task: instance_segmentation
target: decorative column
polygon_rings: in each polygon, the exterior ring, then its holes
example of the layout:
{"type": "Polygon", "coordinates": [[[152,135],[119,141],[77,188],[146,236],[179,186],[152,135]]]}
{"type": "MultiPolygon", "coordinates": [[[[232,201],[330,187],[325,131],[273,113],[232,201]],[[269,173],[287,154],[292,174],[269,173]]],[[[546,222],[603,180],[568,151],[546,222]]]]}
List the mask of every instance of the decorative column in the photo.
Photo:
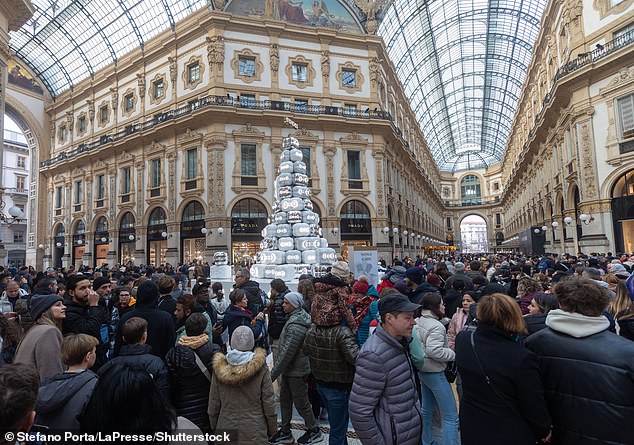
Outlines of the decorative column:
{"type": "MultiPolygon", "coordinates": [[[[339,228],[339,220],[336,214],[336,205],[334,168],[334,157],[337,151],[334,141],[330,140],[331,141],[324,141],[323,151],[326,157],[327,189],[327,197],[326,206],[327,208],[324,215],[322,227],[326,229],[335,227],[339,228]]],[[[339,238],[334,239],[333,247],[339,247],[339,238]]],[[[330,238],[327,240],[330,242],[330,238]]]]}

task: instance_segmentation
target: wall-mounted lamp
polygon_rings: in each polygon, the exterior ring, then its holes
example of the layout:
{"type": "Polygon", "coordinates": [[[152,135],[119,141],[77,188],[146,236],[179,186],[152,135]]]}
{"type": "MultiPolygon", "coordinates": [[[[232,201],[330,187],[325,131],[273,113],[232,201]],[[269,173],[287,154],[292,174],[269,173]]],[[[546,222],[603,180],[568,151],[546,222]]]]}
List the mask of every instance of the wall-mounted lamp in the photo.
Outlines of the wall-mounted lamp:
{"type": "Polygon", "coordinates": [[[205,227],[202,227],[201,229],[201,233],[206,236],[209,233],[213,233],[213,230],[210,231],[210,230],[205,227]]]}
{"type": "Polygon", "coordinates": [[[590,214],[581,214],[579,217],[579,218],[583,223],[583,224],[587,225],[594,221],[594,217],[590,214]]]}
{"type": "Polygon", "coordinates": [[[130,234],[128,237],[128,238],[130,241],[134,241],[135,239],[135,235],[130,234]]]}
{"type": "Polygon", "coordinates": [[[421,235],[419,234],[415,236],[417,237],[416,238],[419,240],[421,239],[421,235]]]}
{"type": "Polygon", "coordinates": [[[224,232],[224,228],[222,227],[220,227],[216,230],[218,230],[218,234],[222,235],[224,232]]]}
{"type": "Polygon", "coordinates": [[[164,238],[168,238],[168,236],[171,236],[165,231],[164,230],[161,234],[162,237],[164,238]]]}
{"type": "Polygon", "coordinates": [[[399,231],[400,230],[396,227],[395,226],[392,230],[394,234],[397,234],[399,231]]]}
{"type": "Polygon", "coordinates": [[[42,244],[39,244],[38,247],[39,249],[43,249],[46,247],[42,244]]]}
{"type": "Polygon", "coordinates": [[[387,227],[385,227],[381,230],[383,233],[384,234],[388,234],[390,230],[389,227],[385,226],[387,227]]]}
{"type": "Polygon", "coordinates": [[[105,243],[109,240],[105,237],[103,237],[100,239],[102,243],[105,243]]]}
{"type": "Polygon", "coordinates": [[[566,225],[570,226],[572,224],[573,220],[573,218],[569,216],[568,216],[563,219],[565,220],[563,220],[566,225]]]}
{"type": "Polygon", "coordinates": [[[552,223],[551,221],[551,225],[554,229],[558,229],[556,228],[561,224],[557,221],[553,221],[552,223]]]}
{"type": "Polygon", "coordinates": [[[56,245],[57,248],[62,247],[62,243],[61,242],[57,242],[56,245]]]}
{"type": "Polygon", "coordinates": [[[409,232],[406,230],[404,230],[403,233],[404,236],[407,237],[409,232]]]}
{"type": "Polygon", "coordinates": [[[335,227],[334,226],[331,230],[331,232],[333,235],[337,235],[339,231],[339,228],[335,227]]]}

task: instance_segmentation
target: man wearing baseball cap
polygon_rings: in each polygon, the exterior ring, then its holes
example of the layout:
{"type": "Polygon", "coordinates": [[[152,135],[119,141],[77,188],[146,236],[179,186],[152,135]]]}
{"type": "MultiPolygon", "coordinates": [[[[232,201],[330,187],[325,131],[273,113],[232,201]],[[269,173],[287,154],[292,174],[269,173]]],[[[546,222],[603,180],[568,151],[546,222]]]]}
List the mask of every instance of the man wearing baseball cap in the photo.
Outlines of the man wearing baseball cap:
{"type": "Polygon", "coordinates": [[[364,344],[357,358],[355,376],[349,402],[350,419],[355,430],[364,445],[395,443],[402,445],[417,445],[421,443],[422,429],[418,384],[416,378],[416,371],[409,353],[409,345],[414,324],[414,312],[421,306],[412,302],[403,294],[391,294],[379,299],[378,310],[382,322],[364,344]]]}

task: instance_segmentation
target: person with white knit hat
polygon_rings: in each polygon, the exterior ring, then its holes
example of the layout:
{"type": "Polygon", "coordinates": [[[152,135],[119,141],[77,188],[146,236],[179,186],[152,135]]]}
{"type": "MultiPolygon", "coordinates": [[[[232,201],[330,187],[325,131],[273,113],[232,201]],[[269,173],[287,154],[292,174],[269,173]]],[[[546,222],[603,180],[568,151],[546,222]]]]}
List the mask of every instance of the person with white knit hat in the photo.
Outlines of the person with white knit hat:
{"type": "Polygon", "coordinates": [[[280,376],[280,404],[282,420],[280,429],[269,442],[273,444],[294,443],[294,439],[290,430],[293,404],[304,420],[308,431],[297,440],[297,444],[310,444],[320,442],[323,436],[318,426],[309,401],[306,377],[310,372],[310,366],[308,358],[304,353],[302,348],[306,334],[311,325],[311,319],[308,313],[302,308],[303,300],[302,295],[296,292],[289,292],[284,296],[283,309],[285,313],[289,314],[289,318],[282,330],[279,340],[279,355],[271,372],[271,377],[274,382],[280,376]]]}
{"type": "Polygon", "coordinates": [[[268,367],[266,363],[266,351],[261,348],[254,348],[255,342],[253,332],[248,326],[239,326],[234,330],[230,344],[231,349],[227,354],[217,353],[213,359],[213,370],[209,396],[208,414],[212,430],[232,430],[237,432],[238,440],[231,443],[248,444],[266,444],[276,431],[277,421],[273,388],[268,367]]]}

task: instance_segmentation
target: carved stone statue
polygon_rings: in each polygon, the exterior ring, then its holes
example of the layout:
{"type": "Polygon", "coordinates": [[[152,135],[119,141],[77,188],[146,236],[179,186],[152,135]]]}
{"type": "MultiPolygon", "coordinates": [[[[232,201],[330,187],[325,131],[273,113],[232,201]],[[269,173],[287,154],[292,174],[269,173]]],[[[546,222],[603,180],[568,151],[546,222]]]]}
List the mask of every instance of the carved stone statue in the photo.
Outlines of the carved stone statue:
{"type": "Polygon", "coordinates": [[[145,80],[145,76],[141,73],[142,74],[137,74],[137,79],[139,91],[139,96],[141,99],[144,98],[145,94],[145,88],[146,84],[145,80]]]}
{"type": "Polygon", "coordinates": [[[168,57],[169,66],[170,78],[172,85],[176,86],[177,76],[177,67],[176,58],[174,57],[168,57]]]}
{"type": "Polygon", "coordinates": [[[330,62],[329,51],[324,49],[321,53],[321,61],[322,75],[324,78],[328,78],[330,73],[330,62]]]}
{"type": "Polygon", "coordinates": [[[274,44],[276,43],[270,45],[270,61],[271,69],[273,73],[277,73],[279,69],[279,51],[278,44],[274,44]]]}

